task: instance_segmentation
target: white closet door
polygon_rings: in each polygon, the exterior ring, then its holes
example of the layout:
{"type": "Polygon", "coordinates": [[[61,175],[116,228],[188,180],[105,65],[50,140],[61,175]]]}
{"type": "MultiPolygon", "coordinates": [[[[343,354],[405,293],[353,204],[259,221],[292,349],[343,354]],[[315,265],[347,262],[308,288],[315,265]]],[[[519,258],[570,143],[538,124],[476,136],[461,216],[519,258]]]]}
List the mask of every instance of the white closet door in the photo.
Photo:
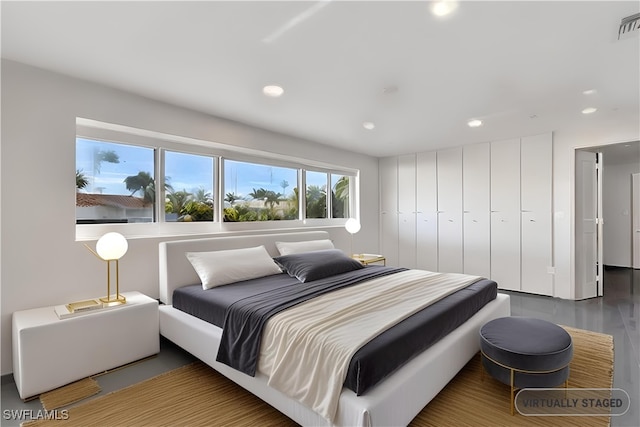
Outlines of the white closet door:
{"type": "Polygon", "coordinates": [[[462,214],[462,147],[439,151],[436,153],[437,162],[438,213],[438,270],[444,272],[463,273],[463,237],[462,214]]]}
{"type": "Polygon", "coordinates": [[[381,219],[380,246],[382,254],[386,257],[386,264],[392,266],[398,266],[398,192],[398,174],[397,157],[389,157],[379,159],[380,195],[381,219]]]}
{"type": "Polygon", "coordinates": [[[491,143],[491,210],[503,212],[512,211],[520,212],[520,139],[514,139],[499,141],[491,143]]]}
{"type": "Polygon", "coordinates": [[[398,240],[399,266],[409,268],[416,268],[416,154],[398,156],[398,240]]]}
{"type": "Polygon", "coordinates": [[[497,282],[500,289],[515,290],[521,290],[520,277],[520,213],[514,211],[510,212],[491,212],[491,279],[497,282]]]}
{"type": "Polygon", "coordinates": [[[423,270],[434,271],[438,271],[438,236],[437,213],[437,177],[436,152],[426,152],[416,154],[416,208],[417,212],[416,225],[416,256],[417,260],[416,267],[423,270]]]}
{"type": "Polygon", "coordinates": [[[463,237],[462,216],[462,212],[438,212],[438,271],[442,272],[463,273],[463,237]]]}
{"type": "Polygon", "coordinates": [[[538,136],[522,138],[521,143],[521,199],[522,203],[521,280],[521,291],[552,296],[553,292],[553,276],[548,273],[548,268],[553,266],[552,253],[552,134],[544,134],[538,136]]]}
{"type": "Polygon", "coordinates": [[[462,147],[455,148],[436,152],[437,166],[437,189],[438,211],[462,211],[462,187],[463,183],[462,174],[462,147]]]}
{"type": "Polygon", "coordinates": [[[521,138],[521,195],[522,211],[540,211],[551,212],[552,206],[552,134],[551,133],[530,137],[521,138]]]}
{"type": "Polygon", "coordinates": [[[552,275],[548,273],[547,267],[551,267],[551,217],[549,213],[526,212],[522,212],[522,232],[521,272],[522,276],[521,281],[521,291],[544,295],[553,296],[553,284],[552,275]]]}
{"type": "Polygon", "coordinates": [[[463,249],[464,273],[490,278],[490,143],[483,143],[463,146],[463,206],[464,210],[463,233],[463,249]]]}
{"type": "Polygon", "coordinates": [[[498,283],[500,289],[521,290],[520,245],[520,223],[521,219],[520,204],[520,139],[512,139],[503,141],[491,142],[491,156],[491,278],[498,283]]]}

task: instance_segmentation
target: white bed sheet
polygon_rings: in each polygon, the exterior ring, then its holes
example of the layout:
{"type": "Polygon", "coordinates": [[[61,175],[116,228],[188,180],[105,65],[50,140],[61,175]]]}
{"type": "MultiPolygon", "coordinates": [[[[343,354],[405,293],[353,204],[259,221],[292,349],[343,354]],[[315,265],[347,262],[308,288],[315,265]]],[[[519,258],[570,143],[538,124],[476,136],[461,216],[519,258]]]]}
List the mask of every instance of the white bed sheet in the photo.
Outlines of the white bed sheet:
{"type": "MultiPolygon", "coordinates": [[[[482,325],[492,319],[510,315],[510,304],[508,295],[499,294],[496,299],[488,304],[470,319],[429,349],[412,360],[363,396],[357,396],[350,389],[343,389],[333,426],[406,426],[422,409],[479,350],[478,331],[482,325]]],[[[160,306],[160,328],[161,334],[255,395],[303,426],[322,426],[329,425],[327,420],[301,404],[268,386],[265,377],[259,374],[255,377],[251,377],[216,361],[216,357],[222,330],[215,326],[167,305],[160,306]]]]}

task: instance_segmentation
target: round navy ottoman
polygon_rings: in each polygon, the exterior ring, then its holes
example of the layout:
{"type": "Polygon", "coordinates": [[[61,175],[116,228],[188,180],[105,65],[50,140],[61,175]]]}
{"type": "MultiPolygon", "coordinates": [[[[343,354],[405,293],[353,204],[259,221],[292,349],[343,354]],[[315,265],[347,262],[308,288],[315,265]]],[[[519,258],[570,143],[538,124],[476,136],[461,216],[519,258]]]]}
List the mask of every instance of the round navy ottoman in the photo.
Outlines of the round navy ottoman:
{"type": "Polygon", "coordinates": [[[567,387],[569,372],[569,364],[573,356],[572,338],[564,329],[557,325],[540,319],[524,317],[503,317],[488,322],[480,329],[480,336],[481,358],[484,369],[493,377],[511,387],[511,411],[513,415],[514,395],[514,389],[555,387],[563,383],[567,387]]]}

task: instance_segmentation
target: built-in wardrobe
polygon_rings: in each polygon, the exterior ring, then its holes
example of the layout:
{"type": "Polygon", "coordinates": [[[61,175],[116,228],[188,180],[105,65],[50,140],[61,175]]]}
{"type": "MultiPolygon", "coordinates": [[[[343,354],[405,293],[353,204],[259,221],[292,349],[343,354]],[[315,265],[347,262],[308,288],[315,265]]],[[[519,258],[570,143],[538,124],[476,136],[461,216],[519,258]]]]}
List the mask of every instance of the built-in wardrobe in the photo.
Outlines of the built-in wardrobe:
{"type": "Polygon", "coordinates": [[[552,208],[552,133],[540,135],[469,145],[435,151],[381,158],[379,163],[381,250],[390,265],[446,272],[464,273],[491,278],[503,289],[553,296],[552,208]]]}

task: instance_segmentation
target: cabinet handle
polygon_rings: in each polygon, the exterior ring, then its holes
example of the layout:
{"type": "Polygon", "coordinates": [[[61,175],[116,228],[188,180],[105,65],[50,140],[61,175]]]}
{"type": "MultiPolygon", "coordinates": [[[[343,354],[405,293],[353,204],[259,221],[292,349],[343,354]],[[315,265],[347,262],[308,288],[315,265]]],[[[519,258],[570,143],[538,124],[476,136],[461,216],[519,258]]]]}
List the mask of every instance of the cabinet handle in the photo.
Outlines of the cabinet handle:
{"type": "Polygon", "coordinates": [[[450,219],[449,218],[448,222],[454,222],[454,220],[450,219]]]}
{"type": "Polygon", "coordinates": [[[502,219],[499,221],[504,222],[508,222],[506,220],[502,219]]]}
{"type": "Polygon", "coordinates": [[[479,221],[475,220],[472,220],[472,222],[476,223],[479,221]]]}
{"type": "Polygon", "coordinates": [[[533,219],[530,219],[530,222],[537,222],[533,219]]]}

